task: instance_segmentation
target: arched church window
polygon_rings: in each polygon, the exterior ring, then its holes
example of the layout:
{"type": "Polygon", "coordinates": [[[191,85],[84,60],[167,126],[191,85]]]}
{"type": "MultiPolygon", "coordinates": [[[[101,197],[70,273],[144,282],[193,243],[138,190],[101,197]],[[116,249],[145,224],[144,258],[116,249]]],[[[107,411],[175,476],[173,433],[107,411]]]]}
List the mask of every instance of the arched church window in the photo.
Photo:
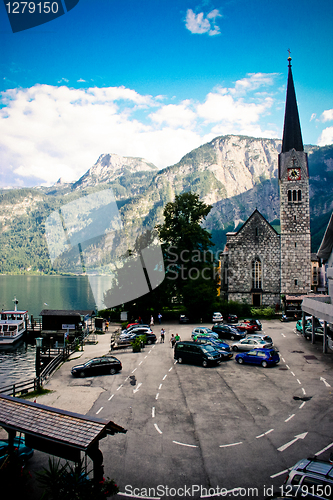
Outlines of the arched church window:
{"type": "Polygon", "coordinates": [[[257,258],[252,264],[252,288],[257,289],[261,289],[262,287],[262,265],[261,260],[257,258]]]}
{"type": "Polygon", "coordinates": [[[295,190],[293,190],[293,200],[294,202],[297,201],[297,191],[295,190]]]}
{"type": "Polygon", "coordinates": [[[291,202],[292,200],[292,194],[291,190],[288,190],[288,202],[291,202]]]}
{"type": "Polygon", "coordinates": [[[302,191],[300,190],[298,190],[298,201],[301,202],[302,200],[302,191]]]}

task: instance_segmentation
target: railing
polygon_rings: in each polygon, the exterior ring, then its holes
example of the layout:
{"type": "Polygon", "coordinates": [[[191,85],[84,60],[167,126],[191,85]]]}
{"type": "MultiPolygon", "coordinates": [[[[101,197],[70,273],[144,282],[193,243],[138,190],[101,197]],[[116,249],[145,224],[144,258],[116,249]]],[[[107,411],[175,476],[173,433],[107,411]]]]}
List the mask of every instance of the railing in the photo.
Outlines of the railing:
{"type": "Polygon", "coordinates": [[[42,371],[39,376],[33,379],[26,381],[19,382],[5,386],[0,388],[0,393],[14,397],[19,395],[23,395],[28,393],[31,391],[35,391],[42,387],[45,380],[47,380],[50,376],[60,364],[70,356],[76,349],[78,345],[76,341],[62,348],[54,349],[46,348],[41,354],[47,352],[54,353],[56,356],[47,365],[42,371]]]}

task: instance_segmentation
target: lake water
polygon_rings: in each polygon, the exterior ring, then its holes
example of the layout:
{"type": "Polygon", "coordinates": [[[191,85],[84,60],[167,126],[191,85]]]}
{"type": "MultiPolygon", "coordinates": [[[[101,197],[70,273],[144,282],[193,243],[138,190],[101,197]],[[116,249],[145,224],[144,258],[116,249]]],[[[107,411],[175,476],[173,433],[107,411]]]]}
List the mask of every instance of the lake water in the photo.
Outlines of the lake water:
{"type": "MultiPolygon", "coordinates": [[[[18,299],[18,309],[28,310],[29,316],[39,317],[42,309],[92,310],[96,308],[95,301],[87,276],[75,276],[71,277],[59,276],[6,275],[0,275],[0,309],[12,309],[14,296],[18,299]]],[[[30,345],[20,340],[14,347],[0,349],[0,387],[19,381],[33,378],[35,374],[35,345],[30,345]]]]}

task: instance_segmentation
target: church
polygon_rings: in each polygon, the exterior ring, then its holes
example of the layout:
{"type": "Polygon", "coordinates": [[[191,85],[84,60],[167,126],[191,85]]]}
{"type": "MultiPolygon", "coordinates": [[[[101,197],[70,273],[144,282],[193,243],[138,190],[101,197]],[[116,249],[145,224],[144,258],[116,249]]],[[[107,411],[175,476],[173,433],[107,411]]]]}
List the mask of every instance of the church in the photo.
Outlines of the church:
{"type": "Polygon", "coordinates": [[[256,306],[273,306],[280,305],[281,295],[301,296],[311,291],[311,245],[309,195],[309,176],[307,154],[304,150],[291,64],[291,56],[288,60],[288,76],[283,135],[281,152],[278,156],[278,171],[280,202],[280,234],[275,230],[258,210],[255,210],[238,231],[227,233],[227,240],[225,249],[221,256],[221,291],[228,301],[244,302],[256,306]]]}

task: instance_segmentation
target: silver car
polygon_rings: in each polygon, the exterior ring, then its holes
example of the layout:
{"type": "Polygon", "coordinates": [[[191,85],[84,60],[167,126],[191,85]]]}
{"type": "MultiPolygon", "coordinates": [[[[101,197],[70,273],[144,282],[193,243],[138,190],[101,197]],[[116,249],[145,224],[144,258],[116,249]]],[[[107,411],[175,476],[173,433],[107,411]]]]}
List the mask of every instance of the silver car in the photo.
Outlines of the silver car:
{"type": "Polygon", "coordinates": [[[272,347],[273,344],[271,342],[267,342],[264,340],[252,338],[246,338],[239,341],[232,344],[231,343],[231,348],[235,351],[249,351],[253,349],[260,348],[268,348],[272,347]]]}

